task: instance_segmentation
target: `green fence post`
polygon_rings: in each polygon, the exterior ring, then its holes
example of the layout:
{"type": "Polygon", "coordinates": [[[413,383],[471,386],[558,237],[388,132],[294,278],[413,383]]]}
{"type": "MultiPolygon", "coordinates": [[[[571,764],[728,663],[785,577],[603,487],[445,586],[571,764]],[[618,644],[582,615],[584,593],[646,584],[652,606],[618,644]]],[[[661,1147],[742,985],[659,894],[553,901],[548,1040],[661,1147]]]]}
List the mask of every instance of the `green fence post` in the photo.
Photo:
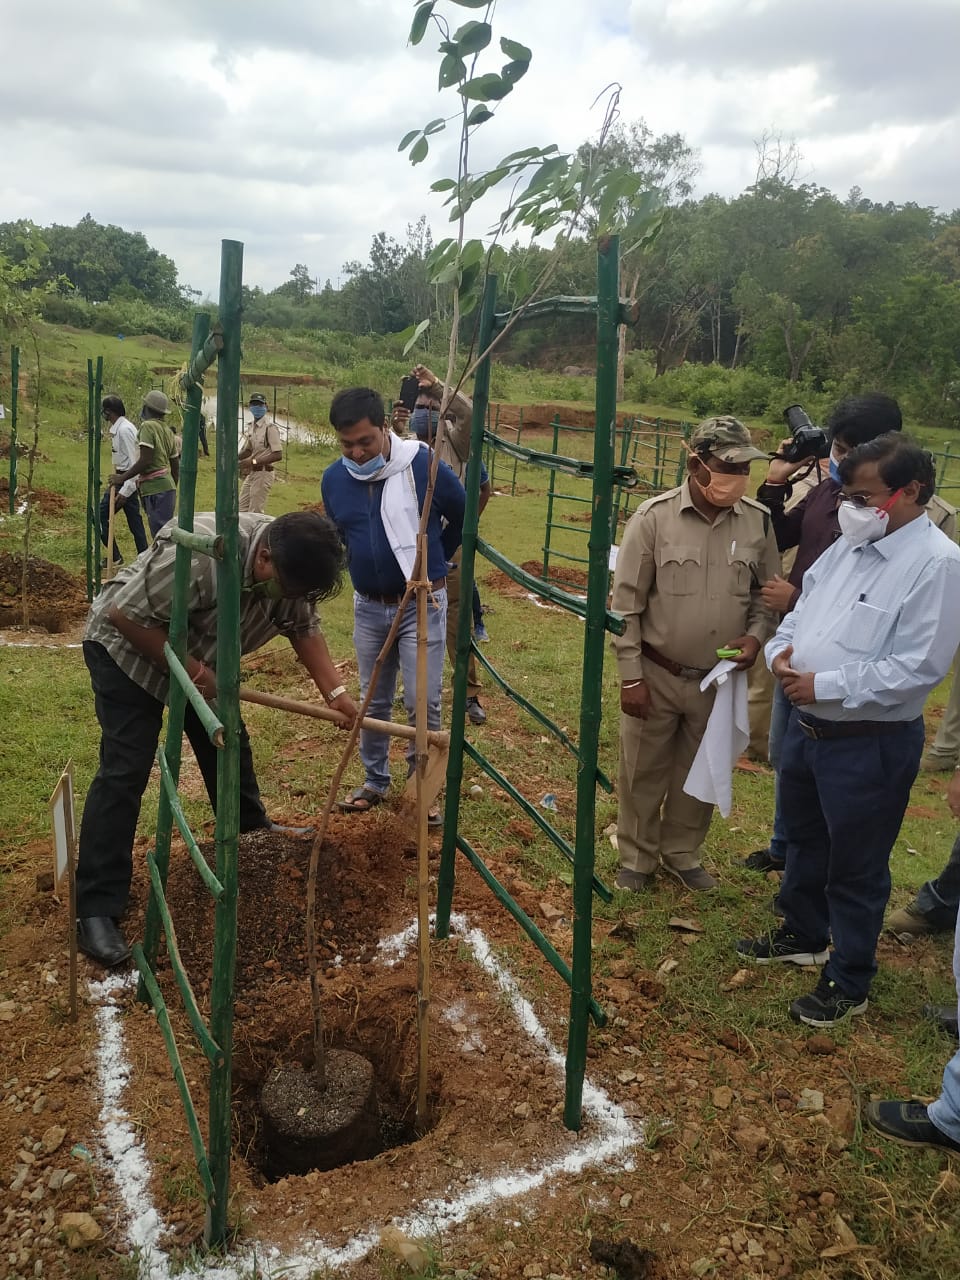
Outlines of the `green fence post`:
{"type": "MultiPolygon", "coordinates": [[[[181,529],[192,531],[194,526],[199,418],[202,401],[202,389],[198,384],[188,392],[184,423],[178,499],[178,524],[181,529]]],[[[168,641],[182,663],[186,655],[187,623],[187,604],[190,582],[191,550],[178,544],[168,641]]],[[[178,681],[170,680],[166,737],[163,751],[174,785],[179,781],[186,696],[178,681]]],[[[166,788],[160,788],[154,857],[162,887],[166,888],[173,823],[173,807],[166,788]]],[[[143,953],[151,970],[155,969],[161,926],[161,914],[156,895],[150,895],[144,929],[143,953]]],[[[194,317],[190,364],[203,349],[210,327],[209,312],[197,312],[194,317]]],[[[142,1001],[148,998],[147,987],[142,977],[137,994],[142,1001]]]]}
{"type": "Polygon", "coordinates": [[[216,835],[217,877],[225,891],[215,910],[215,938],[211,990],[211,1035],[223,1052],[222,1062],[212,1064],[210,1074],[209,1151],[214,1193],[208,1204],[205,1237],[207,1245],[218,1245],[226,1238],[232,1126],[231,1089],[233,1010],[236,951],[240,715],[239,610],[241,580],[239,563],[237,470],[241,332],[243,244],[224,239],[222,249],[219,317],[223,332],[223,346],[218,365],[217,394],[216,507],[217,533],[223,540],[224,554],[217,571],[218,589],[217,664],[218,710],[224,729],[225,746],[218,756],[216,835]]]}
{"type": "MultiPolygon", "coordinates": [[[[523,423],[523,408],[521,407],[519,411],[517,433],[517,443],[520,444],[522,435],[523,423]]],[[[517,459],[515,456],[511,484],[511,496],[515,496],[516,488],[517,466],[517,459]]]]}
{"type": "Polygon", "coordinates": [[[616,385],[619,320],[619,237],[602,238],[598,248],[597,346],[596,404],[594,443],[593,503],[589,545],[588,600],[585,624],[579,746],[582,758],[578,767],[573,896],[573,960],[566,1066],[564,1122],[569,1129],[580,1130],[591,996],[592,900],[595,851],[597,760],[603,704],[602,674],[606,631],[606,600],[608,588],[613,455],[616,418],[616,385]]]}
{"type": "MultiPolygon", "coordinates": [[[[553,520],[553,511],[557,471],[551,469],[549,477],[547,502],[545,536],[542,561],[542,576],[544,580],[548,580],[548,573],[553,520]]],[[[555,414],[552,424],[553,428],[552,454],[557,455],[559,450],[559,435],[560,423],[559,414],[555,414]]]]}
{"type": "Polygon", "coordinates": [[[18,346],[11,346],[11,420],[9,450],[9,478],[8,482],[9,508],[10,514],[14,514],[16,505],[18,450],[17,431],[19,375],[19,364],[20,350],[18,346]]]}
{"type": "Polygon", "coordinates": [[[99,549],[94,547],[93,539],[95,526],[94,505],[99,496],[94,492],[94,376],[92,359],[87,359],[87,493],[85,547],[86,559],[86,584],[88,601],[92,601],[94,596],[94,555],[99,553],[99,549]]]}
{"type": "Polygon", "coordinates": [[[93,392],[93,497],[92,510],[94,525],[92,541],[94,550],[93,564],[95,592],[97,595],[101,588],[101,530],[100,507],[101,473],[102,423],[101,409],[103,378],[103,356],[97,356],[93,392]]]}
{"type": "MultiPolygon", "coordinates": [[[[471,646],[472,594],[478,533],[480,476],[479,462],[482,456],[483,431],[489,395],[490,359],[488,354],[475,370],[469,463],[466,479],[466,501],[460,560],[461,588],[453,685],[449,753],[442,843],[436,902],[435,937],[441,939],[448,937],[455,873],[460,796],[462,788],[468,661],[471,646]]],[[[496,276],[488,276],[485,283],[479,321],[478,340],[480,351],[486,351],[492,341],[497,282],[496,276]]]]}

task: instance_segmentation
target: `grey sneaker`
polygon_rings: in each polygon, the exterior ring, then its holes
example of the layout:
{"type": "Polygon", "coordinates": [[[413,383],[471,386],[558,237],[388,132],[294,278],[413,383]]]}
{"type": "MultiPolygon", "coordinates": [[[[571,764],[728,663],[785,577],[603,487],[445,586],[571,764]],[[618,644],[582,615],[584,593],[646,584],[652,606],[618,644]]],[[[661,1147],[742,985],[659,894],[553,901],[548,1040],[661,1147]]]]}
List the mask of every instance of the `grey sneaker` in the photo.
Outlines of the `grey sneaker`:
{"type": "Polygon", "coordinates": [[[637,892],[645,890],[654,882],[655,872],[639,872],[627,869],[621,868],[614,882],[616,888],[637,892]]]}
{"type": "Polygon", "coordinates": [[[925,772],[949,772],[958,767],[957,757],[944,757],[931,753],[927,753],[922,757],[920,769],[925,772]]]}
{"type": "Polygon", "coordinates": [[[709,890],[717,887],[718,881],[701,866],[682,870],[678,870],[664,864],[664,869],[671,875],[682,883],[686,888],[696,890],[709,890]]]}

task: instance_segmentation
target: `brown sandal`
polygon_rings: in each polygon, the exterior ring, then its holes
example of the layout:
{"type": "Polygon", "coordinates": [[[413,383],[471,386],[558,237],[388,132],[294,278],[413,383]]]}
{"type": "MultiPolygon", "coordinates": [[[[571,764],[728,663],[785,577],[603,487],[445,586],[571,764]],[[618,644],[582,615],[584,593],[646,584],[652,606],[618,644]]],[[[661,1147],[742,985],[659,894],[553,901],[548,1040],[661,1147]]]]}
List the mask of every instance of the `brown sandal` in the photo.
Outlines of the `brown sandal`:
{"type": "Polygon", "coordinates": [[[383,802],[384,797],[366,785],[355,789],[348,798],[337,803],[340,812],[358,814],[367,813],[383,802]]]}

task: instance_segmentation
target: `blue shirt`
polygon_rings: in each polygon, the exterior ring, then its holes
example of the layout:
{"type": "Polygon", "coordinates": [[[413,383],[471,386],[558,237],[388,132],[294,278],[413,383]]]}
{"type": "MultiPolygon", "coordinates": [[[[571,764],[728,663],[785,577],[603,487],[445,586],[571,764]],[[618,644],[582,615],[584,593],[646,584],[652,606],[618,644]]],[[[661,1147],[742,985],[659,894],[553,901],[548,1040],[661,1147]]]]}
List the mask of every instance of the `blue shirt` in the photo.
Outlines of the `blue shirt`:
{"type": "MultiPolygon", "coordinates": [[[[367,595],[401,595],[406,585],[404,575],[391,549],[381,518],[381,505],[384,481],[368,482],[354,479],[339,459],[323,471],[321,493],[326,514],[335,523],[346,546],[350,576],[356,592],[367,595]]],[[[465,500],[464,488],[449,466],[440,461],[428,524],[428,576],[432,582],[446,576],[448,564],[461,542],[465,500]]],[[[412,466],[419,506],[422,510],[427,487],[430,453],[424,445],[415,457],[412,466]]]]}
{"type": "Polygon", "coordinates": [[[960,641],[960,550],[923,515],[873,543],[857,548],[841,537],[805,573],[797,607],[786,615],[764,651],[768,665],[789,645],[794,646],[790,664],[797,671],[814,673],[815,702],[799,709],[824,720],[910,721],[921,715],[926,696],[948,673],[960,641]]]}

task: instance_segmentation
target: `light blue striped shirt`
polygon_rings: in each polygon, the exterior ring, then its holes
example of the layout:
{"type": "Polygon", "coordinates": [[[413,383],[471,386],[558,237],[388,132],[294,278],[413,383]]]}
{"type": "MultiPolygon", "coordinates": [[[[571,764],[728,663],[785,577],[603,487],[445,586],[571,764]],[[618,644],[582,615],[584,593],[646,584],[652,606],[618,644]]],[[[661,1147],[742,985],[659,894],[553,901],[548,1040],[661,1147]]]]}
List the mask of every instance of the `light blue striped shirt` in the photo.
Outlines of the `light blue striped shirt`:
{"type": "Polygon", "coordinates": [[[960,550],[923,515],[877,541],[857,549],[841,537],[806,571],[796,609],[786,615],[764,651],[768,665],[789,645],[793,646],[791,665],[799,672],[814,672],[816,701],[800,709],[824,720],[910,721],[921,715],[926,696],[948,673],[960,642],[960,550]]]}

